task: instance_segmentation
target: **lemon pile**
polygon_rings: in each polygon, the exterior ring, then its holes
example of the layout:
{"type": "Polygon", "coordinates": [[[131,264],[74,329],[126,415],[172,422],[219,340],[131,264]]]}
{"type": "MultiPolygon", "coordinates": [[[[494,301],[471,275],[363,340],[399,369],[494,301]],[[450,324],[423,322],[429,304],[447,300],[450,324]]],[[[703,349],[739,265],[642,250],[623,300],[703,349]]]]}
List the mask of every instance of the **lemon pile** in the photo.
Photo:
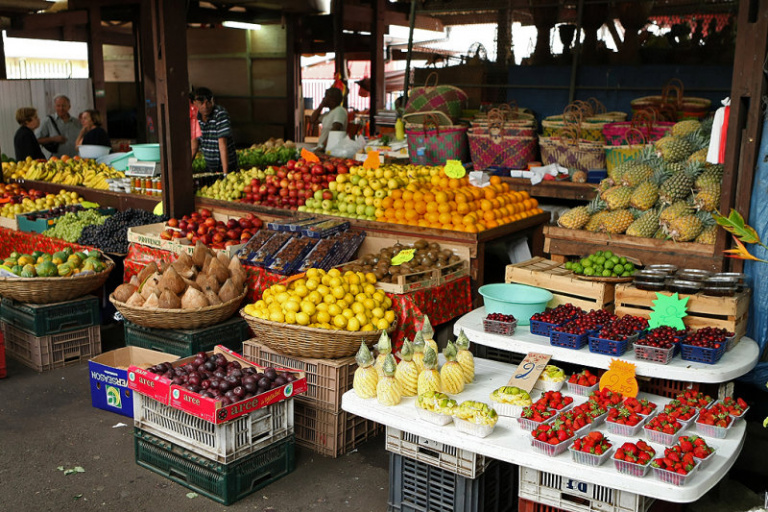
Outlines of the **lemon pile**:
{"type": "Polygon", "coordinates": [[[352,332],[386,330],[395,320],[395,313],[391,309],[392,301],[385,293],[375,288],[376,279],[375,274],[349,271],[342,273],[337,269],[332,269],[327,272],[321,269],[309,269],[303,278],[293,281],[287,285],[275,284],[263,292],[262,299],[245,307],[244,312],[253,317],[276,322],[327,329],[344,330],[352,332]]]}

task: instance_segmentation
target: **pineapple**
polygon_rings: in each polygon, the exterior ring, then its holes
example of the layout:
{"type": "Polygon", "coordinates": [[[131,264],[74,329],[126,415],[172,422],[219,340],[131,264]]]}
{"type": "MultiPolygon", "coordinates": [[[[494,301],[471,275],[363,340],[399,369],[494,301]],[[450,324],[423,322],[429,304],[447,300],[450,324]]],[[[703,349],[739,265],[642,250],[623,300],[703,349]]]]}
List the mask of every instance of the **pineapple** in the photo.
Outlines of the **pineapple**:
{"type": "Polygon", "coordinates": [[[441,392],[442,388],[442,385],[440,373],[437,369],[438,360],[436,352],[429,347],[427,347],[424,356],[424,369],[419,373],[417,385],[417,395],[420,397],[429,392],[441,392]]]}
{"type": "Polygon", "coordinates": [[[559,226],[568,229],[580,229],[589,221],[590,215],[588,206],[577,206],[563,213],[559,218],[557,222],[559,226]]]}
{"type": "Polygon", "coordinates": [[[451,394],[457,394],[463,391],[465,385],[464,372],[461,366],[456,360],[457,351],[455,345],[449,341],[443,352],[446,362],[440,370],[441,380],[444,392],[451,394]]]}
{"type": "Polygon", "coordinates": [[[400,353],[401,359],[396,368],[395,377],[400,384],[402,396],[407,397],[412,396],[416,396],[419,372],[418,368],[412,359],[413,353],[413,347],[411,342],[406,338],[403,343],[400,353]]]}
{"type": "Polygon", "coordinates": [[[658,200],[659,192],[659,186],[667,177],[666,171],[661,167],[648,179],[639,184],[633,191],[630,201],[632,207],[642,211],[650,210],[658,200]]]}
{"type": "Polygon", "coordinates": [[[700,234],[696,237],[695,242],[702,244],[714,244],[716,240],[717,229],[717,225],[711,225],[704,228],[700,234]]]}
{"type": "Polygon", "coordinates": [[[725,167],[717,163],[716,165],[707,165],[704,170],[695,180],[695,187],[699,189],[716,184],[721,184],[725,167]]]}
{"type": "Polygon", "coordinates": [[[669,163],[664,165],[666,169],[668,175],[671,176],[680,173],[684,171],[686,166],[686,162],[677,162],[673,163],[669,163]]]}
{"type": "Polygon", "coordinates": [[[420,373],[424,368],[425,349],[426,347],[421,331],[417,331],[417,332],[412,343],[414,351],[413,356],[413,361],[416,365],[420,373]]]}
{"type": "Polygon", "coordinates": [[[421,330],[426,345],[430,347],[437,353],[439,352],[437,344],[434,339],[434,331],[427,315],[424,316],[423,324],[421,330]]]}
{"type": "Polygon", "coordinates": [[[635,162],[634,165],[630,166],[627,171],[623,174],[621,182],[624,186],[635,187],[651,178],[655,172],[654,168],[646,163],[635,162]]]}
{"type": "Polygon", "coordinates": [[[387,331],[382,331],[377,346],[378,354],[375,363],[375,367],[377,371],[379,378],[382,378],[384,376],[383,367],[385,361],[388,355],[391,354],[392,348],[390,339],[386,332],[387,331]]]}
{"type": "Polygon", "coordinates": [[[661,157],[665,162],[672,163],[684,161],[697,149],[688,137],[681,137],[667,136],[656,142],[657,155],[661,157]]]}
{"type": "Polygon", "coordinates": [[[659,189],[659,198],[663,203],[670,204],[686,198],[690,195],[696,179],[705,167],[701,164],[695,163],[689,163],[682,172],[674,174],[663,182],[659,189]]]}
{"type": "Polygon", "coordinates": [[[606,217],[612,213],[608,211],[604,210],[593,214],[587,223],[584,227],[585,230],[591,232],[596,232],[602,230],[602,224],[606,217]]]}
{"type": "Polygon", "coordinates": [[[635,219],[634,215],[627,209],[623,209],[619,210],[613,211],[606,216],[602,222],[602,231],[613,234],[620,234],[625,232],[634,221],[635,219]]]}
{"type": "Polygon", "coordinates": [[[633,189],[630,187],[619,185],[611,188],[604,192],[601,197],[605,202],[609,210],[617,210],[629,207],[632,195],[633,189]]]}
{"type": "Polygon", "coordinates": [[[370,351],[364,342],[361,342],[361,346],[356,355],[356,359],[358,366],[354,373],[353,388],[357,396],[364,399],[373,398],[376,396],[376,390],[379,376],[376,369],[373,365],[373,358],[370,351]]]}
{"type": "Polygon", "coordinates": [[[659,213],[654,208],[641,214],[626,230],[626,234],[630,236],[651,238],[659,228],[659,213]]]}
{"type": "Polygon", "coordinates": [[[721,196],[721,187],[720,182],[700,188],[694,195],[694,202],[698,210],[710,212],[714,211],[719,207],[721,196]]]}
{"type": "Polygon", "coordinates": [[[458,363],[461,365],[464,375],[465,383],[470,383],[474,380],[475,368],[473,354],[469,351],[470,341],[461,328],[461,330],[455,344],[457,349],[458,349],[456,358],[458,363]]]}
{"type": "Polygon", "coordinates": [[[376,394],[378,402],[382,405],[391,406],[399,404],[402,398],[402,392],[400,384],[394,376],[396,371],[396,363],[393,355],[390,353],[387,355],[383,365],[383,371],[384,377],[379,379],[377,385],[377,390],[376,394]]]}
{"type": "Polygon", "coordinates": [[[665,229],[669,237],[678,242],[688,242],[693,240],[703,231],[703,221],[697,216],[692,214],[678,217],[669,222],[665,229]]]}
{"type": "Polygon", "coordinates": [[[666,226],[674,219],[681,216],[693,214],[695,210],[692,204],[686,201],[676,201],[676,202],[660,211],[659,220],[662,227],[666,226]]]}
{"type": "Polygon", "coordinates": [[[682,137],[694,132],[701,128],[701,123],[697,120],[685,120],[677,123],[673,125],[670,132],[672,136],[678,137],[682,137]]]}
{"type": "Polygon", "coordinates": [[[706,159],[708,154],[708,148],[703,148],[696,151],[689,157],[687,161],[689,162],[706,163],[706,159]]]}
{"type": "Polygon", "coordinates": [[[666,232],[663,227],[659,227],[657,231],[654,234],[652,238],[656,239],[667,240],[668,238],[666,232]]]}

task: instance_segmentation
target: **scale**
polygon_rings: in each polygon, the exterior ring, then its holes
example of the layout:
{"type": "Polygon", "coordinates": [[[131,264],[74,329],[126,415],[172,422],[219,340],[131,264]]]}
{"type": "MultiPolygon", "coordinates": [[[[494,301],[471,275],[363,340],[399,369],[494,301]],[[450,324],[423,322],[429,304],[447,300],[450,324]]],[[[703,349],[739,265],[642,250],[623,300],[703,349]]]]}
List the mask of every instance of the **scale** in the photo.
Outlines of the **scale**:
{"type": "Polygon", "coordinates": [[[150,178],[159,177],[161,173],[161,167],[160,162],[148,161],[141,161],[134,157],[128,159],[128,164],[124,175],[131,177],[150,178]]]}

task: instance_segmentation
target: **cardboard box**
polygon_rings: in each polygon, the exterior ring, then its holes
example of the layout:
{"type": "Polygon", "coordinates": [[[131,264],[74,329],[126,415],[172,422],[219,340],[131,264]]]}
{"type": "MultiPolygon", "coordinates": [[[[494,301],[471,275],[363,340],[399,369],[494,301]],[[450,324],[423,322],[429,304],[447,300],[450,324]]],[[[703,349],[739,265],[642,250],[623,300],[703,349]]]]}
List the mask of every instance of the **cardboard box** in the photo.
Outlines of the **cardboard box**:
{"type": "Polygon", "coordinates": [[[127,369],[132,366],[146,368],[168,361],[173,361],[177,357],[162,352],[136,347],[124,347],[99,355],[89,360],[89,370],[92,401],[92,406],[133,418],[133,401],[132,392],[128,387],[127,369]]]}
{"type": "MultiPolygon", "coordinates": [[[[180,238],[169,240],[164,239],[160,236],[166,229],[177,230],[176,228],[171,228],[162,223],[156,223],[147,225],[129,228],[127,235],[128,241],[134,243],[179,254],[186,252],[190,256],[194,251],[194,245],[186,238],[180,238]]],[[[246,244],[242,243],[219,249],[211,248],[215,253],[224,252],[227,256],[232,257],[246,244]]]]}
{"type": "MultiPolygon", "coordinates": [[[[181,386],[175,385],[163,376],[149,372],[144,368],[131,365],[128,369],[128,387],[137,392],[212,423],[217,424],[223,423],[261,408],[308,391],[306,373],[295,369],[280,368],[276,370],[290,372],[298,376],[295,381],[247,399],[225,406],[221,402],[201,396],[181,386]]],[[[238,354],[221,345],[207,354],[223,354],[228,361],[237,361],[244,367],[252,367],[261,370],[265,368],[248,361],[238,354]]],[[[173,366],[178,367],[194,360],[195,355],[172,362],[173,366]]]]}

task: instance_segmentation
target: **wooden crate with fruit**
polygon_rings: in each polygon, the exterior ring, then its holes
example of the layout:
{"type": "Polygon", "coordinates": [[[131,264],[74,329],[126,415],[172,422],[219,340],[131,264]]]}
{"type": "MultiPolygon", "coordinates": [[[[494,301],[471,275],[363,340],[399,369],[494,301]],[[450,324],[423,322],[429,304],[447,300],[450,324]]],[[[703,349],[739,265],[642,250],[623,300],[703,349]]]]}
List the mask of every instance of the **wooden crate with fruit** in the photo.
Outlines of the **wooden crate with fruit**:
{"type": "MultiPolygon", "coordinates": [[[[708,296],[701,294],[686,295],[680,294],[680,298],[688,297],[687,308],[687,315],[682,319],[687,328],[695,330],[704,327],[719,327],[735,333],[734,344],[746,333],[748,311],[751,296],[751,292],[748,288],[732,297],[722,297],[708,296]]],[[[627,315],[634,315],[649,318],[657,292],[641,290],[630,284],[616,285],[615,296],[615,313],[620,316],[627,315]]]]}
{"type": "Polygon", "coordinates": [[[614,305],[614,290],[615,284],[611,283],[577,279],[574,273],[566,269],[562,263],[539,257],[535,257],[527,261],[507,266],[505,281],[535,286],[549,290],[555,297],[548,303],[548,307],[555,307],[561,304],[569,303],[587,310],[602,308],[613,312],[614,305]]]}

